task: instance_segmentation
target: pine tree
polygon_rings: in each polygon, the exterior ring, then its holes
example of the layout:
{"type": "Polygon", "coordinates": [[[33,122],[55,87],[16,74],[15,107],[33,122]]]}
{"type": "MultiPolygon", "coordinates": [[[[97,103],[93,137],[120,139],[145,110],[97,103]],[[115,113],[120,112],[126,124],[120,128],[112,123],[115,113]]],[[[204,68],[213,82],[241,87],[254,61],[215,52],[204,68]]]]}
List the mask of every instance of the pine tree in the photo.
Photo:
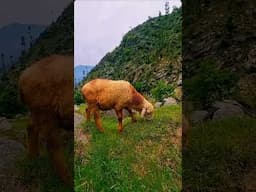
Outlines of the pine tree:
{"type": "Polygon", "coordinates": [[[1,59],[3,72],[5,72],[5,57],[4,53],[1,53],[1,59]]]}
{"type": "Polygon", "coordinates": [[[32,46],[33,42],[33,38],[31,30],[31,26],[28,26],[28,35],[30,40],[29,45],[30,43],[30,49],[32,46]]]}
{"type": "Polygon", "coordinates": [[[22,57],[25,53],[26,44],[25,41],[25,37],[23,36],[21,36],[21,41],[22,53],[22,57]]]}
{"type": "Polygon", "coordinates": [[[168,15],[170,10],[170,6],[168,1],[166,1],[165,6],[165,14],[168,15]]]}

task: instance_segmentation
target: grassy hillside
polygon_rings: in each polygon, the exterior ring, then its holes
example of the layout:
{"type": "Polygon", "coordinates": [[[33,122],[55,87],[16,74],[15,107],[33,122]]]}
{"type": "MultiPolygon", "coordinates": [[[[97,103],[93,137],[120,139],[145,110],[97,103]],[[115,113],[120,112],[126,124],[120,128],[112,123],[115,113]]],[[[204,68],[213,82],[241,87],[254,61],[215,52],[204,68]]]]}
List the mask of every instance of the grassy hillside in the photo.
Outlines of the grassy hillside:
{"type": "Polygon", "coordinates": [[[73,22],[74,24],[73,17],[73,3],[71,3],[62,13],[58,19],[49,26],[45,30],[36,41],[32,47],[21,57],[19,62],[7,73],[3,74],[0,78],[0,114],[6,116],[11,116],[15,114],[20,113],[24,111],[24,107],[21,103],[19,99],[18,92],[18,87],[17,85],[19,76],[22,70],[23,70],[34,62],[46,56],[53,54],[73,54],[73,22]]]}
{"type": "Polygon", "coordinates": [[[172,13],[168,15],[151,18],[142,24],[134,28],[125,35],[122,40],[120,45],[114,49],[111,53],[106,54],[94,69],[89,74],[85,81],[91,79],[98,77],[116,79],[124,79],[133,83],[140,82],[146,86],[147,91],[153,87],[160,78],[170,83],[176,84],[181,74],[181,8],[176,8],[172,13]]]}
{"type": "MultiPolygon", "coordinates": [[[[137,191],[175,191],[177,192],[181,190],[181,152],[179,147],[180,138],[176,139],[176,133],[181,121],[181,105],[163,107],[156,110],[152,121],[147,121],[140,118],[137,123],[132,123],[130,118],[124,119],[124,131],[121,136],[117,130],[117,122],[116,118],[105,115],[103,118],[103,125],[105,128],[105,134],[100,133],[95,126],[94,122],[84,123],[74,131],[82,130],[76,135],[75,142],[75,191],[120,191],[124,192],[137,191]],[[84,142],[86,138],[90,140],[84,145],[78,141],[84,142]]],[[[84,111],[83,104],[79,111],[84,111]]]]}
{"type": "Polygon", "coordinates": [[[244,117],[242,118],[236,118],[219,121],[210,121],[197,126],[188,131],[187,135],[188,141],[187,148],[183,150],[183,184],[185,191],[196,191],[199,189],[202,191],[250,191],[244,189],[248,189],[254,184],[254,188],[251,191],[255,191],[256,155],[256,151],[255,147],[256,143],[256,119],[248,117],[244,117]],[[248,177],[253,174],[255,177],[248,177]]]}

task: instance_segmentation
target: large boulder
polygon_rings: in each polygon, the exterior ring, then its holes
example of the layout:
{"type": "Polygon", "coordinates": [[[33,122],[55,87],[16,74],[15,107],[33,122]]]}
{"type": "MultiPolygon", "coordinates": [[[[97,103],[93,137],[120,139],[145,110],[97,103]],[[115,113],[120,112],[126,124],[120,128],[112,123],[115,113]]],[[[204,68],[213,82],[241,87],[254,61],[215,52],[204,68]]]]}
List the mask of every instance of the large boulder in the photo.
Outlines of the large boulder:
{"type": "Polygon", "coordinates": [[[252,73],[240,79],[237,85],[238,89],[236,92],[237,98],[238,101],[252,108],[256,108],[256,73],[252,73]]]}
{"type": "Polygon", "coordinates": [[[247,57],[247,61],[245,65],[246,69],[249,70],[255,70],[256,68],[256,46],[254,46],[249,52],[247,57]]]}
{"type": "Polygon", "coordinates": [[[4,117],[0,117],[0,131],[3,131],[10,130],[12,127],[8,120],[4,117]]]}
{"type": "Polygon", "coordinates": [[[209,114],[209,112],[205,110],[196,110],[198,111],[193,111],[191,114],[190,119],[192,123],[198,123],[203,121],[204,120],[208,118],[209,114]]]}
{"type": "Polygon", "coordinates": [[[217,102],[213,103],[213,107],[217,109],[214,113],[213,115],[213,119],[218,120],[216,119],[221,119],[233,117],[239,117],[244,115],[244,112],[242,107],[237,101],[231,100],[225,100],[223,101],[215,101],[217,102]]]}
{"type": "Polygon", "coordinates": [[[18,160],[23,157],[24,157],[25,153],[25,147],[20,143],[16,141],[3,138],[0,138],[0,172],[3,173],[8,172],[15,169],[16,167],[17,160],[18,160]]]}

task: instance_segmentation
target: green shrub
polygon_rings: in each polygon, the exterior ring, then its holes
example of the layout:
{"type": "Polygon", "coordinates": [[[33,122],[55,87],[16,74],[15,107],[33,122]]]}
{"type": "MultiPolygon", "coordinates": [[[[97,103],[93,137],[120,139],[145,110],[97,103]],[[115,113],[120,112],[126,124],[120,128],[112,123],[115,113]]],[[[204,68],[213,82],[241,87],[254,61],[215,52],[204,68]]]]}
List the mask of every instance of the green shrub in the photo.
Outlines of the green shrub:
{"type": "Polygon", "coordinates": [[[138,81],[138,82],[133,83],[133,85],[137,91],[145,93],[149,91],[149,87],[148,84],[147,84],[143,82],[138,81]]]}
{"type": "Polygon", "coordinates": [[[74,103],[78,105],[82,103],[84,103],[84,101],[81,91],[79,89],[75,89],[74,92],[74,103]]]}
{"type": "Polygon", "coordinates": [[[205,107],[209,106],[213,102],[217,100],[221,100],[227,98],[231,96],[233,92],[233,88],[237,81],[237,76],[231,72],[227,70],[222,69],[218,69],[214,61],[209,59],[202,61],[198,63],[198,68],[196,74],[191,77],[191,78],[184,80],[183,87],[184,85],[184,95],[187,99],[195,102],[200,104],[201,106],[205,107]]]}
{"type": "Polygon", "coordinates": [[[159,101],[163,101],[163,99],[169,96],[172,96],[174,92],[174,87],[171,85],[166,83],[162,80],[160,80],[156,86],[156,87],[151,90],[151,95],[152,93],[153,98],[159,101]]]}

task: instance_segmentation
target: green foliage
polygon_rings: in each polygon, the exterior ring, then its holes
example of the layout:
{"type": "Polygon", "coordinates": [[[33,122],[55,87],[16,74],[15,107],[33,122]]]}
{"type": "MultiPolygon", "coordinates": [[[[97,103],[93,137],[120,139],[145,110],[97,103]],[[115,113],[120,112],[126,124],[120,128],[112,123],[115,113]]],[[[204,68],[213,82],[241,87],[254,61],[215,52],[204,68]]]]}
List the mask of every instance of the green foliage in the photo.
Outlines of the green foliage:
{"type": "Polygon", "coordinates": [[[154,87],[151,91],[152,96],[158,101],[163,101],[163,99],[169,96],[172,96],[174,91],[174,87],[171,85],[166,83],[162,80],[161,80],[157,83],[156,87],[154,87]]]}
{"type": "Polygon", "coordinates": [[[184,80],[184,94],[187,98],[187,99],[195,102],[199,102],[205,107],[209,106],[213,102],[217,100],[221,100],[229,96],[233,93],[233,88],[237,81],[236,75],[229,71],[224,69],[218,69],[214,61],[209,59],[198,62],[198,70],[195,75],[188,79],[184,80]]]}
{"type": "Polygon", "coordinates": [[[1,91],[0,94],[0,114],[2,114],[8,117],[10,117],[16,114],[17,114],[17,112],[21,113],[25,111],[25,108],[21,103],[18,92],[17,87],[13,85],[9,85],[9,87],[4,86],[0,86],[1,91]]]}
{"type": "Polygon", "coordinates": [[[79,90],[81,89],[74,89],[74,103],[78,105],[85,102],[84,101],[81,91],[79,90]]]}
{"type": "Polygon", "coordinates": [[[150,89],[148,84],[144,82],[138,81],[134,83],[133,84],[133,85],[137,91],[142,92],[140,93],[145,93],[149,91],[150,89]]]}
{"type": "MultiPolygon", "coordinates": [[[[122,192],[141,191],[170,191],[177,192],[181,190],[181,152],[179,148],[174,146],[170,139],[170,135],[176,134],[177,128],[181,122],[181,105],[162,107],[155,110],[154,119],[150,121],[146,121],[142,119],[138,119],[137,123],[131,123],[130,118],[124,119],[124,131],[122,135],[118,134],[116,117],[103,116],[102,121],[105,130],[104,134],[100,133],[95,126],[95,122],[87,122],[83,124],[83,132],[91,135],[89,143],[85,146],[86,150],[83,148],[84,154],[79,153],[75,155],[75,191],[79,192],[90,191],[118,191],[122,192]]],[[[75,150],[81,147],[79,143],[75,143],[75,150]]]]}

